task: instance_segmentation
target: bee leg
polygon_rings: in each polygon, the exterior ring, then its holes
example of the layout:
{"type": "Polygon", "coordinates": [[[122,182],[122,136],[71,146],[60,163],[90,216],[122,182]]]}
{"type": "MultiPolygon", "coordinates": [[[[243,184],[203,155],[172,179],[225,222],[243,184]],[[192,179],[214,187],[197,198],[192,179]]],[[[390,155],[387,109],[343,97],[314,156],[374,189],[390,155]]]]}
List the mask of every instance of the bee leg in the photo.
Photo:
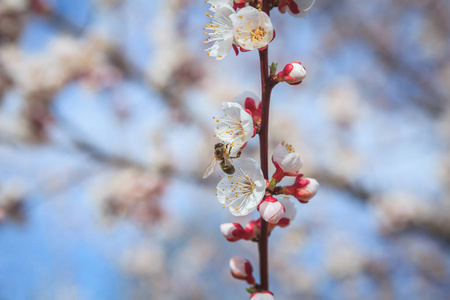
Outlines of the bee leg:
{"type": "Polygon", "coordinates": [[[232,144],[228,143],[227,145],[226,143],[226,148],[229,154],[230,153],[231,153],[232,148],[232,144]]]}
{"type": "Polygon", "coordinates": [[[241,156],[242,152],[242,150],[239,150],[239,151],[236,155],[235,157],[229,157],[232,158],[239,158],[241,156]]]}

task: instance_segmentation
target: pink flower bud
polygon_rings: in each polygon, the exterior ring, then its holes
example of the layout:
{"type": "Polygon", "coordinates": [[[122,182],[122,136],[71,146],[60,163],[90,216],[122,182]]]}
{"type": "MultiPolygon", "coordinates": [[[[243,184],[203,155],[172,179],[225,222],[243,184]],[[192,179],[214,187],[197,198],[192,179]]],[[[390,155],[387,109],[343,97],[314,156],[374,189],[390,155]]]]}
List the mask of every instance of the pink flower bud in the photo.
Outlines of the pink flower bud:
{"type": "Polygon", "coordinates": [[[305,79],[306,75],[306,69],[302,66],[300,62],[293,62],[288,64],[287,64],[283,70],[276,75],[276,79],[278,79],[278,81],[284,81],[288,83],[288,84],[295,85],[299,84],[305,79]]]}
{"type": "Polygon", "coordinates": [[[276,198],[269,196],[268,195],[258,206],[258,210],[260,213],[262,218],[269,223],[274,224],[278,223],[278,222],[283,216],[285,212],[285,208],[276,198]]]}
{"type": "Polygon", "coordinates": [[[231,273],[234,278],[239,279],[245,280],[250,284],[254,284],[255,280],[252,274],[253,269],[251,264],[248,260],[241,257],[236,256],[231,259],[229,264],[231,273]]]}
{"type": "Polygon", "coordinates": [[[304,180],[308,180],[310,182],[303,188],[297,189],[297,191],[295,195],[294,195],[300,202],[305,203],[306,203],[312,198],[316,195],[319,187],[319,184],[316,179],[310,178],[304,178],[304,180]]]}
{"type": "Polygon", "coordinates": [[[231,242],[234,242],[242,239],[247,240],[251,238],[251,235],[238,223],[223,223],[225,224],[221,224],[220,228],[222,233],[227,240],[231,242]]]}
{"type": "Polygon", "coordinates": [[[309,200],[316,195],[317,192],[319,187],[319,183],[315,179],[311,178],[301,178],[301,176],[298,176],[293,186],[286,187],[286,190],[287,194],[293,195],[296,199],[303,203],[308,203],[309,200]]]}
{"type": "Polygon", "coordinates": [[[253,300],[273,300],[275,299],[273,295],[270,291],[264,291],[260,292],[256,292],[252,294],[251,293],[250,299],[253,300]]]}
{"type": "Polygon", "coordinates": [[[270,185],[274,187],[274,186],[284,178],[284,176],[299,176],[299,171],[303,164],[301,160],[300,155],[293,149],[292,145],[288,144],[284,142],[279,143],[275,149],[272,157],[272,161],[276,168],[276,171],[271,178],[270,185]]]}
{"type": "Polygon", "coordinates": [[[311,178],[300,178],[304,175],[301,174],[297,176],[294,184],[291,186],[287,186],[276,188],[279,194],[284,194],[293,196],[302,203],[307,203],[311,198],[315,196],[317,192],[319,187],[319,183],[315,179],[311,178]]]}

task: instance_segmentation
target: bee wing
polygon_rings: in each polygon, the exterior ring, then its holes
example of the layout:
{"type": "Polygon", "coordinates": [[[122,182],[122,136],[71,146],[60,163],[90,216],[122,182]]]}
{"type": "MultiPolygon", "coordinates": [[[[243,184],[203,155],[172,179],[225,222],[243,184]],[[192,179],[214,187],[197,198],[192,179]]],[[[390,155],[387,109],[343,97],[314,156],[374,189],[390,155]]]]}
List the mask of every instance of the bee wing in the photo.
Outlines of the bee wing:
{"type": "Polygon", "coordinates": [[[217,161],[215,157],[215,155],[212,160],[207,167],[203,175],[203,179],[204,179],[211,175],[214,170],[214,169],[217,161]]]}

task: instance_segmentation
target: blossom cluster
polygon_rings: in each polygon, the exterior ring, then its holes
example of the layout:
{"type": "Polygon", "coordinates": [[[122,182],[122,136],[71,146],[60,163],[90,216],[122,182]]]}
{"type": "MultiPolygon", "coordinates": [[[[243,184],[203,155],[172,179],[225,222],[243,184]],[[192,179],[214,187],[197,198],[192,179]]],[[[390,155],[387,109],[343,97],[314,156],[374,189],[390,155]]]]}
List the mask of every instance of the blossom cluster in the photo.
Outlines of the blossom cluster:
{"type": "MultiPolygon", "coordinates": [[[[260,218],[250,221],[245,227],[236,222],[222,224],[220,228],[223,235],[230,243],[242,240],[257,242],[261,245],[267,240],[267,235],[276,227],[287,227],[295,217],[297,211],[293,199],[297,199],[301,203],[308,203],[310,199],[316,195],[319,185],[316,179],[304,177],[300,172],[303,163],[300,156],[290,144],[281,141],[273,151],[272,160],[276,170],[270,179],[265,177],[258,163],[251,158],[240,157],[250,139],[258,134],[267,138],[266,124],[262,124],[262,103],[254,93],[246,92],[236,97],[233,102],[223,102],[222,107],[222,116],[214,118],[215,124],[215,136],[221,141],[214,146],[214,157],[204,174],[203,178],[208,177],[214,170],[215,165],[219,163],[224,175],[220,175],[221,179],[216,188],[215,193],[223,208],[227,207],[233,216],[246,216],[256,210],[260,212],[260,218]],[[295,177],[292,185],[280,184],[285,177],[295,177]]],[[[288,11],[292,16],[303,17],[307,15],[315,0],[281,0],[264,2],[253,0],[207,0],[211,13],[205,13],[212,20],[203,28],[207,37],[203,44],[213,43],[210,47],[204,50],[210,56],[221,61],[233,48],[236,54],[253,50],[266,51],[267,46],[275,38],[275,31],[268,14],[270,9],[277,6],[281,13],[288,11]]],[[[246,281],[251,286],[247,291],[251,292],[250,300],[274,299],[273,293],[263,290],[268,288],[268,284],[257,285],[252,274],[253,267],[247,259],[235,256],[230,261],[230,269],[233,277],[246,281]]],[[[263,91],[268,79],[272,87],[281,82],[298,86],[306,77],[306,68],[299,62],[293,62],[286,65],[283,70],[277,73],[277,63],[271,63],[268,76],[262,73],[263,91]]],[[[265,65],[269,67],[266,61],[261,58],[261,69],[265,65]]],[[[267,100],[267,94],[263,93],[262,97],[267,100]]],[[[266,143],[263,151],[267,151],[266,143]]]]}
{"type": "MultiPolygon", "coordinates": [[[[230,174],[220,175],[221,179],[216,188],[216,195],[223,208],[228,207],[231,213],[236,216],[246,216],[257,208],[264,220],[270,223],[275,224],[282,219],[286,212],[286,207],[276,198],[280,195],[292,196],[302,203],[307,203],[317,192],[319,184],[314,178],[305,178],[299,172],[303,164],[300,156],[290,144],[281,141],[273,151],[272,161],[276,169],[270,181],[266,181],[257,162],[251,158],[227,159],[228,163],[232,163],[236,170],[230,174]],[[286,176],[296,177],[294,184],[287,186],[276,186],[286,176]]],[[[261,117],[261,102],[257,96],[249,91],[235,97],[234,102],[223,102],[222,107],[222,116],[213,118],[215,122],[215,135],[223,145],[229,146],[227,150],[230,158],[243,151],[249,140],[257,134],[260,127],[261,117]]]]}
{"type": "Polygon", "coordinates": [[[204,28],[207,36],[206,40],[204,44],[212,42],[213,44],[210,48],[206,49],[207,54],[219,60],[224,58],[233,46],[237,55],[239,47],[243,52],[255,49],[262,49],[268,45],[272,40],[274,36],[274,30],[269,16],[265,13],[251,6],[244,7],[236,11],[232,0],[210,0],[206,1],[212,5],[210,9],[214,14],[205,14],[212,19],[204,28]]]}
{"type": "MultiPolygon", "coordinates": [[[[269,181],[265,179],[260,167],[256,161],[250,158],[223,158],[229,163],[233,163],[235,171],[228,175],[223,167],[224,175],[219,175],[221,179],[216,188],[216,195],[223,208],[227,207],[233,216],[245,216],[258,209],[262,219],[269,223],[269,233],[276,227],[286,228],[296,216],[296,209],[292,199],[296,199],[301,203],[306,203],[317,194],[319,185],[316,179],[303,177],[299,172],[303,164],[300,156],[290,144],[281,141],[273,151],[272,160],[276,170],[269,181]],[[278,186],[285,176],[295,177],[294,184],[285,186],[278,186]]],[[[220,145],[228,145],[227,150],[230,157],[242,152],[250,139],[258,133],[261,123],[261,102],[257,96],[250,92],[245,92],[235,98],[233,102],[223,102],[222,107],[222,116],[213,118],[215,122],[215,135],[220,141],[220,145]]],[[[241,224],[235,222],[222,224],[220,228],[223,235],[229,242],[235,242],[239,240],[258,241],[261,228],[261,218],[249,222],[244,228],[241,224]]],[[[250,285],[255,282],[247,275],[236,275],[236,271],[232,271],[233,276],[240,279],[245,279],[250,285]]],[[[219,157],[212,161],[220,161],[219,157]]],[[[237,265],[244,265],[242,262],[237,265]]]]}
{"type": "MultiPolygon", "coordinates": [[[[260,9],[258,4],[250,3],[257,1],[239,0],[208,0],[205,2],[211,5],[210,10],[214,14],[206,13],[206,15],[212,19],[204,28],[207,37],[203,44],[214,43],[210,47],[204,50],[209,55],[219,60],[223,59],[233,47],[237,56],[240,51],[245,52],[257,49],[261,50],[266,48],[269,43],[275,38],[275,31],[268,15],[260,9]]],[[[281,0],[278,5],[279,11],[283,13],[287,11],[292,15],[298,17],[304,17],[309,13],[309,9],[313,6],[315,0],[281,0]]]]}

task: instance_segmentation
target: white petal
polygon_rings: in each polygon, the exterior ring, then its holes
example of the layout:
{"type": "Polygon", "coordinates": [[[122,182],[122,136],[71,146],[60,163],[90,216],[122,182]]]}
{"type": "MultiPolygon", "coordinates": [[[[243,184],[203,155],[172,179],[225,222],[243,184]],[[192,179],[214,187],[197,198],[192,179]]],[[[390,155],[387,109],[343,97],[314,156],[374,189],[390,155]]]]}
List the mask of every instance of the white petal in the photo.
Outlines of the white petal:
{"type": "Polygon", "coordinates": [[[207,3],[209,3],[211,5],[210,10],[214,12],[219,8],[224,7],[231,7],[232,9],[233,4],[233,0],[208,0],[207,3]]]}
{"type": "Polygon", "coordinates": [[[232,24],[230,16],[236,13],[231,6],[227,5],[223,5],[215,8],[215,14],[212,20],[212,23],[205,26],[205,31],[208,35],[207,43],[214,43],[211,47],[205,50],[210,56],[214,57],[219,60],[224,58],[228,54],[231,49],[233,41],[232,24]]]}
{"type": "Polygon", "coordinates": [[[295,82],[299,82],[304,80],[306,76],[306,70],[301,64],[297,63],[291,63],[293,67],[292,71],[288,74],[291,76],[294,78],[295,78],[295,82]]]}
{"type": "Polygon", "coordinates": [[[247,98],[250,98],[254,100],[255,102],[256,107],[258,107],[259,103],[261,102],[259,98],[255,93],[248,91],[246,91],[237,96],[233,99],[233,102],[240,104],[244,109],[245,107],[245,102],[247,98]]]}
{"type": "Polygon", "coordinates": [[[220,225],[220,229],[223,235],[227,238],[232,238],[233,236],[232,232],[236,229],[236,226],[232,223],[225,223],[220,225]]]}
{"type": "Polygon", "coordinates": [[[299,18],[303,18],[309,14],[309,12],[310,8],[314,5],[315,1],[316,0],[295,0],[293,1],[297,4],[299,11],[300,12],[296,14],[291,11],[288,6],[288,13],[293,16],[299,18]]]}
{"type": "Polygon", "coordinates": [[[306,186],[306,190],[308,190],[312,194],[311,198],[315,196],[317,193],[320,185],[319,184],[317,180],[313,178],[304,178],[310,181],[310,183],[306,186]]]}
{"type": "Polygon", "coordinates": [[[240,104],[233,102],[224,102],[222,105],[222,109],[224,113],[223,117],[218,118],[215,130],[216,136],[223,142],[229,144],[233,143],[231,154],[233,157],[238,150],[253,136],[253,120],[250,114],[245,111],[240,104]]]}
{"type": "Polygon", "coordinates": [[[294,220],[297,212],[294,202],[291,201],[291,197],[287,196],[280,196],[278,200],[285,208],[285,213],[283,217],[289,219],[290,221],[294,220]]]}
{"type": "Polygon", "coordinates": [[[232,36],[228,38],[220,41],[216,42],[211,49],[209,56],[214,57],[218,60],[222,60],[230,51],[232,47],[233,40],[232,36]]]}
{"type": "Polygon", "coordinates": [[[314,5],[315,1],[316,0],[294,0],[294,1],[297,5],[300,11],[307,11],[314,5]]]}
{"type": "Polygon", "coordinates": [[[275,149],[272,157],[273,161],[277,162],[284,172],[290,172],[297,173],[301,168],[303,164],[300,155],[294,151],[295,152],[290,152],[294,150],[291,145],[284,143],[279,143],[275,149]]]}

